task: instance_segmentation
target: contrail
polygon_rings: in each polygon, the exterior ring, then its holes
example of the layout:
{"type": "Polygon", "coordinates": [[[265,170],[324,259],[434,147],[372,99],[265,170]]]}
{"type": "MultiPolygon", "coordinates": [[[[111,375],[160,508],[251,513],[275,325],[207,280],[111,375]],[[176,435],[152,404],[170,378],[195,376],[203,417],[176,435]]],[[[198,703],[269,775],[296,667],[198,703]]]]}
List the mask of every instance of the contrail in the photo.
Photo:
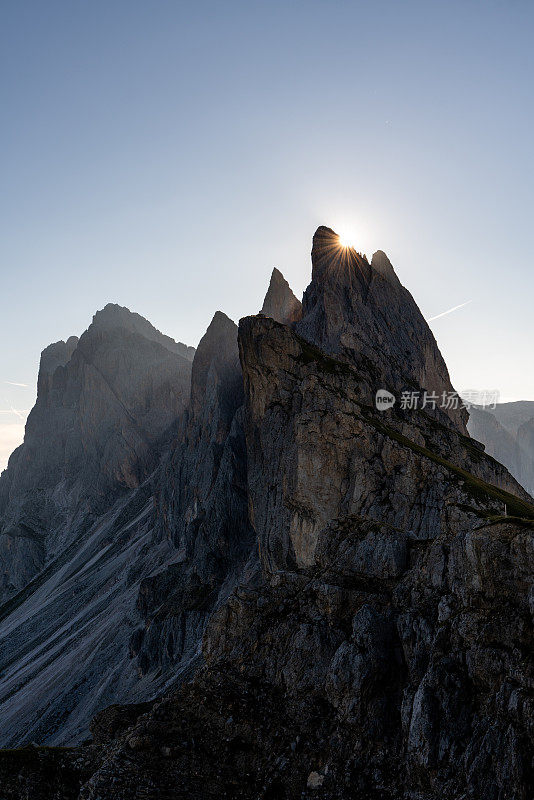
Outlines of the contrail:
{"type": "Polygon", "coordinates": [[[4,381],[4,383],[13,386],[25,388],[28,388],[28,385],[24,383],[21,383],[9,381],[4,381]]]}
{"type": "Polygon", "coordinates": [[[11,412],[19,418],[24,421],[26,418],[24,414],[20,411],[11,407],[11,412]]]}
{"type": "Polygon", "coordinates": [[[430,322],[447,315],[473,302],[474,301],[470,300],[463,303],[432,317],[425,321],[430,322]]]}
{"type": "Polygon", "coordinates": [[[25,421],[27,417],[29,412],[16,409],[12,406],[6,398],[4,398],[4,401],[9,408],[9,410],[1,410],[0,413],[5,414],[11,414],[16,416],[23,421],[25,421]]]}

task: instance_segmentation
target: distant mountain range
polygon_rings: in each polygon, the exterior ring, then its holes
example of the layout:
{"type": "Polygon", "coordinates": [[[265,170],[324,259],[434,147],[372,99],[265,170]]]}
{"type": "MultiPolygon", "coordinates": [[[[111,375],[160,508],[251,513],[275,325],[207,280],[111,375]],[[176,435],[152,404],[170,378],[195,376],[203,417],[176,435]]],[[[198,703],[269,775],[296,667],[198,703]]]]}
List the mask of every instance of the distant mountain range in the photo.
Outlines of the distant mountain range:
{"type": "Polygon", "coordinates": [[[42,353],[36,404],[27,421],[25,438],[0,478],[0,745],[1,800],[117,800],[175,798],[458,800],[526,800],[533,795],[534,665],[534,502],[531,498],[534,403],[507,404],[471,415],[456,404],[424,408],[376,408],[376,392],[455,394],[447,368],[427,323],[381,250],[369,260],[341,242],[333,230],[321,226],[313,236],[311,281],[300,303],[279,270],[274,270],[261,312],[235,323],[218,310],[196,350],[167,338],[140,316],[113,304],[98,312],[84,335],[51,345],[42,353]]]}
{"type": "Polygon", "coordinates": [[[485,444],[487,452],[507,467],[511,473],[530,494],[534,495],[534,400],[498,404],[494,409],[471,407],[468,428],[471,436],[485,444]]]}

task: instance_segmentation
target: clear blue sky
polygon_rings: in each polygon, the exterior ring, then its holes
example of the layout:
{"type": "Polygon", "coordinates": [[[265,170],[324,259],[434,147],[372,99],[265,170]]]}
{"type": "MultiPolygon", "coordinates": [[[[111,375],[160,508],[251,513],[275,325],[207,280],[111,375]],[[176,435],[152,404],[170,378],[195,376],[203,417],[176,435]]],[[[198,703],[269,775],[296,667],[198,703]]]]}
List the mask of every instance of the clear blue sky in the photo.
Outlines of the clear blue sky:
{"type": "Polygon", "coordinates": [[[471,299],[470,305],[431,323],[457,388],[499,388],[503,399],[534,399],[533,343],[533,60],[534,5],[530,0],[414,2],[221,2],[4,0],[0,6],[1,122],[1,298],[0,411],[0,446],[5,452],[20,435],[22,420],[10,411],[31,408],[40,350],[50,342],[84,331],[96,310],[112,300],[146,315],[162,332],[196,345],[217,308],[235,319],[259,309],[272,267],[278,265],[299,295],[309,281],[311,236],[317,224],[353,228],[358,248],[368,253],[381,247],[390,255],[400,277],[428,317],[471,299]],[[29,384],[29,388],[10,386],[6,381],[29,384]]]}

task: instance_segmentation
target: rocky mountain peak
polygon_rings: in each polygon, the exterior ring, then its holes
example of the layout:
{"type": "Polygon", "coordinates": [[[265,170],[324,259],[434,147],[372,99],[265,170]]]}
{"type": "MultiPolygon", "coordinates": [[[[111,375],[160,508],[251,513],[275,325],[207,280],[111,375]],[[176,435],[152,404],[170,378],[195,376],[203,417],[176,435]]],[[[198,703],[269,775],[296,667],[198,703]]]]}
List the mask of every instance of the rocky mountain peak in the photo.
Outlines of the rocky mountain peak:
{"type": "Polygon", "coordinates": [[[283,275],[277,268],[274,268],[272,273],[268,290],[264,300],[263,306],[260,312],[263,316],[270,317],[283,324],[290,324],[298,321],[302,315],[302,304],[295,296],[283,275]]]}
{"type": "Polygon", "coordinates": [[[400,282],[388,257],[382,250],[378,250],[372,255],[371,265],[372,269],[381,274],[384,278],[388,279],[392,283],[400,285],[400,282]]]}
{"type": "Polygon", "coordinates": [[[95,315],[92,323],[79,340],[75,337],[52,344],[43,351],[39,373],[37,401],[27,419],[24,441],[10,459],[8,468],[0,477],[0,537],[5,534],[7,543],[0,551],[0,599],[11,594],[43,567],[56,549],[69,543],[93,517],[127,490],[137,488],[157,463],[158,449],[167,442],[189,400],[191,381],[191,352],[195,351],[160,333],[144,318],[122,307],[110,304],[95,315]]]}
{"type": "Polygon", "coordinates": [[[51,344],[42,351],[40,362],[38,380],[37,395],[41,396],[48,390],[50,380],[57,368],[65,366],[70,360],[79,340],[77,336],[70,336],[66,342],[62,340],[51,344]]]}
{"type": "MultiPolygon", "coordinates": [[[[440,397],[445,393],[454,392],[445,363],[433,335],[412,296],[401,284],[387,256],[381,251],[376,251],[371,263],[353,248],[343,246],[338,235],[332,229],[320,226],[313,237],[312,258],[312,280],[304,294],[301,320],[295,326],[299,334],[326,352],[348,361],[361,369],[365,368],[370,376],[369,402],[373,401],[374,393],[381,388],[387,389],[397,396],[404,390],[425,390],[440,397]]],[[[466,410],[452,408],[438,414],[465,434],[468,415],[466,410]]]]}
{"type": "Polygon", "coordinates": [[[365,256],[359,253],[352,247],[345,246],[341,243],[340,236],[333,230],[325,226],[320,226],[316,231],[313,237],[312,250],[312,282],[339,282],[344,283],[368,281],[370,277],[370,266],[365,256]]]}
{"type": "Polygon", "coordinates": [[[216,407],[228,406],[228,417],[231,418],[242,401],[241,373],[237,340],[238,329],[235,323],[223,312],[217,311],[198,346],[193,363],[191,381],[191,407],[194,415],[198,415],[203,411],[209,413],[216,407]]]}
{"type": "Polygon", "coordinates": [[[89,331],[109,331],[119,328],[131,333],[139,334],[149,341],[153,341],[163,346],[168,350],[192,362],[195,352],[195,348],[176,341],[158,330],[146,319],[137,313],[131,311],[127,308],[113,303],[109,303],[94,315],[89,331]]]}

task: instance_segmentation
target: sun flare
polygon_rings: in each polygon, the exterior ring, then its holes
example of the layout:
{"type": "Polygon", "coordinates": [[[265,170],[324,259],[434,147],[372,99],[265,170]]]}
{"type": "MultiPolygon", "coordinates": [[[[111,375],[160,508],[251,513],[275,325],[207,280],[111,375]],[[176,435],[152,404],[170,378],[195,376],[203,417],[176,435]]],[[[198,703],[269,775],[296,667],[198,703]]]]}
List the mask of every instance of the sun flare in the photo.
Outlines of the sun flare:
{"type": "Polygon", "coordinates": [[[354,248],[356,241],[356,237],[352,231],[346,230],[342,230],[338,233],[340,245],[344,248],[354,248]]]}

